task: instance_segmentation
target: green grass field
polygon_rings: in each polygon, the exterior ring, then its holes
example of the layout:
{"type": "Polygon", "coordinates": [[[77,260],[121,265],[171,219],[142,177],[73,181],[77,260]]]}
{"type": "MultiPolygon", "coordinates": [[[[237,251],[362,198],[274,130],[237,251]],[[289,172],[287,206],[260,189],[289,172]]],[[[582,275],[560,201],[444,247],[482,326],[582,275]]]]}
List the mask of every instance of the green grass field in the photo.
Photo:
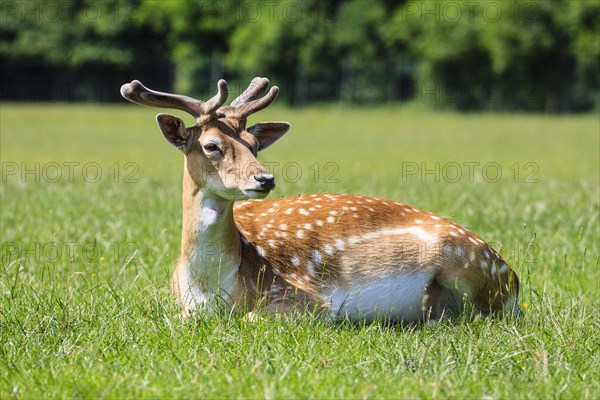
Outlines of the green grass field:
{"type": "Polygon", "coordinates": [[[122,398],[448,398],[598,398],[600,389],[599,200],[599,122],[597,116],[489,115],[434,114],[409,108],[346,109],[335,106],[297,110],[273,107],[258,114],[262,120],[288,120],[294,126],[288,135],[259,157],[274,168],[278,183],[273,198],[312,192],[347,192],[389,197],[450,218],[482,236],[496,248],[518,273],[522,283],[520,303],[525,318],[492,320],[466,316],[430,327],[336,326],[306,318],[252,322],[231,313],[182,321],[170,291],[170,277],[180,249],[182,156],[163,139],[154,121],[156,110],[134,106],[62,105],[2,105],[0,117],[2,180],[0,188],[1,206],[2,266],[0,270],[0,398],[81,397],[122,398]]]}

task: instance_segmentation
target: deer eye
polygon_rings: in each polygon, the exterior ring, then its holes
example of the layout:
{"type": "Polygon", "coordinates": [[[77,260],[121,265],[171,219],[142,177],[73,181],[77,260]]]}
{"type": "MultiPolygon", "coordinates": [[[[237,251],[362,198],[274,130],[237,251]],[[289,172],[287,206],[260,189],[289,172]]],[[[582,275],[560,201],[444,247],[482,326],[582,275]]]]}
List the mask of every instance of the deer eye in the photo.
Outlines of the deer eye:
{"type": "Polygon", "coordinates": [[[220,148],[219,147],[216,143],[210,142],[208,143],[206,143],[203,147],[206,152],[209,153],[221,152],[220,148]]]}

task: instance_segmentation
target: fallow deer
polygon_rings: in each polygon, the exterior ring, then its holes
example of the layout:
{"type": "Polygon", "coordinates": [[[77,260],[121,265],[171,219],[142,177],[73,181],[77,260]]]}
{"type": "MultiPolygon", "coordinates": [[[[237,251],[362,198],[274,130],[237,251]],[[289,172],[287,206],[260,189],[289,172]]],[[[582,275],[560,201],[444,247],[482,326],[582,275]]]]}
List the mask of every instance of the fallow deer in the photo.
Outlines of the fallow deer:
{"type": "Polygon", "coordinates": [[[291,125],[285,122],[264,122],[246,127],[247,117],[271,104],[279,92],[275,85],[267,92],[269,81],[265,78],[254,78],[247,89],[228,106],[223,106],[229,94],[226,82],[220,79],[215,97],[203,102],[189,97],[150,90],[136,80],[122,86],[121,93],[127,100],[147,106],[179,109],[192,115],[196,120],[195,126],[186,128],[181,118],[160,113],[156,118],[164,138],[184,153],[183,193],[182,197],[183,213],[181,256],[173,274],[173,290],[186,315],[200,309],[211,311],[220,301],[250,312],[259,306],[267,312],[287,313],[294,310],[318,309],[326,312],[332,319],[347,318],[353,321],[370,321],[380,318],[406,323],[422,322],[461,312],[467,301],[482,314],[518,313],[518,278],[499,254],[478,236],[442,217],[393,200],[350,194],[313,194],[281,199],[263,200],[275,186],[274,176],[257,161],[257,153],[269,146],[287,132],[291,125]]]}

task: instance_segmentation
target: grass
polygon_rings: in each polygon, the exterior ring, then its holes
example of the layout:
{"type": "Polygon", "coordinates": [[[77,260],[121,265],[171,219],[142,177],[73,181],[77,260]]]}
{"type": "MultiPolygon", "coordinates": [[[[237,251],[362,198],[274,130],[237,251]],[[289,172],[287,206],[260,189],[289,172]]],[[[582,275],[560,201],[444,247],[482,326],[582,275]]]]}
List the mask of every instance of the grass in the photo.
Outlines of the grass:
{"type": "Polygon", "coordinates": [[[250,322],[230,312],[183,322],[170,292],[170,274],[179,252],[182,156],[163,140],[153,120],[155,110],[132,106],[2,104],[0,111],[2,178],[0,186],[1,204],[2,265],[0,271],[0,398],[78,397],[307,398],[597,398],[600,388],[599,256],[599,124],[597,116],[489,115],[434,114],[403,108],[360,110],[330,107],[295,110],[274,107],[259,114],[264,120],[289,119],[294,129],[260,157],[274,167],[278,185],[273,197],[312,192],[351,192],[393,198],[448,217],[481,235],[497,248],[521,277],[523,319],[480,319],[467,316],[431,327],[333,326],[306,318],[250,322]]]}

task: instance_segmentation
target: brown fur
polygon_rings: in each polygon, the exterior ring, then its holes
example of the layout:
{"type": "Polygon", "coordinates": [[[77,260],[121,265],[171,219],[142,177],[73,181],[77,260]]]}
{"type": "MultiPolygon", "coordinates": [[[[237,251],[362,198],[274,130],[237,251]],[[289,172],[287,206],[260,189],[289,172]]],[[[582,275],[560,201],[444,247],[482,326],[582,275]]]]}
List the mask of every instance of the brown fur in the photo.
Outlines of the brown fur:
{"type": "Polygon", "coordinates": [[[434,278],[424,294],[428,298],[426,308],[438,317],[442,312],[461,311],[464,298],[475,304],[478,310],[485,314],[502,310],[509,296],[518,294],[518,280],[515,273],[508,267],[503,259],[478,236],[444,218],[390,200],[353,195],[316,194],[283,199],[248,201],[236,204],[234,211],[236,225],[251,247],[260,247],[265,255],[249,262],[264,265],[290,285],[301,289],[318,299],[321,289],[331,285],[350,287],[355,280],[368,281],[391,276],[402,271],[411,272],[421,269],[432,269],[434,278]],[[431,236],[431,240],[423,240],[413,235],[383,235],[375,239],[349,243],[348,238],[376,230],[421,227],[431,236]],[[315,262],[313,253],[318,250],[323,262],[315,262]],[[344,240],[343,251],[336,247],[336,240],[344,240]],[[314,273],[307,269],[308,262],[313,263],[314,273]],[[294,256],[298,258],[298,266],[291,263],[294,256]],[[496,274],[490,273],[495,262],[496,274]],[[316,221],[323,221],[320,227],[316,221]],[[300,230],[303,237],[297,237],[300,230]]]}

